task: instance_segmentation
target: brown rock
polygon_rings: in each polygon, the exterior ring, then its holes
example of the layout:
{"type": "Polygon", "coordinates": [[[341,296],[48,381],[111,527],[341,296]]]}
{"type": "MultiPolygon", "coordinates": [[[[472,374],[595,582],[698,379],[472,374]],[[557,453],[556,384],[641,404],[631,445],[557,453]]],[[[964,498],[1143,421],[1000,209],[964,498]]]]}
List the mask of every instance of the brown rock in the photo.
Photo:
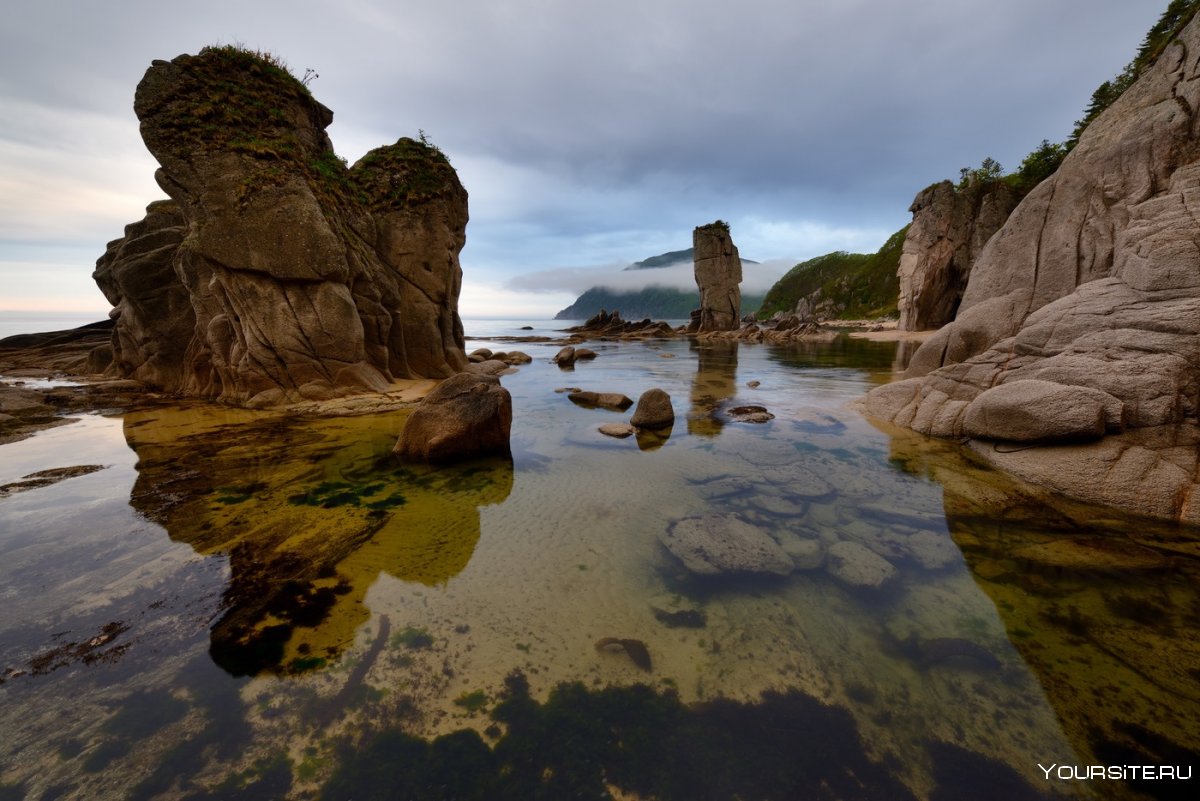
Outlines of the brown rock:
{"type": "Polygon", "coordinates": [[[1200,366],[1200,237],[1191,212],[1200,193],[1200,167],[1193,155],[1200,142],[1195,108],[1200,108],[1200,67],[1185,54],[1200,49],[1200,21],[1194,19],[1130,87],[1088,126],[1057,172],[1032,191],[985,246],[974,264],[957,318],[924,343],[908,367],[910,379],[871,391],[864,405],[875,416],[936,436],[1023,437],[1022,441],[1108,435],[1094,443],[1005,449],[977,441],[972,448],[993,465],[1070,497],[1152,516],[1200,523],[1200,483],[1196,482],[1195,454],[1180,444],[1196,440],[1200,366]],[[1023,400],[1006,394],[1032,391],[1033,381],[1054,384],[1023,400]]]}
{"type": "Polygon", "coordinates": [[[1122,403],[1108,393],[1087,387],[1071,386],[1033,379],[1005,383],[983,392],[965,408],[963,420],[963,433],[969,437],[1020,442],[1042,442],[1068,440],[1094,439],[1103,436],[1106,430],[1106,418],[1113,417],[1119,427],[1122,403]]]}
{"type": "Polygon", "coordinates": [[[639,428],[656,429],[663,428],[673,425],[675,417],[671,399],[668,393],[658,388],[653,388],[644,392],[639,398],[635,411],[630,420],[630,424],[639,428]]]}
{"type": "Polygon", "coordinates": [[[509,441],[512,417],[511,395],[494,376],[460,373],[444,381],[420,403],[405,423],[394,450],[403,461],[448,462],[488,455],[511,453],[509,441]]]}
{"type": "Polygon", "coordinates": [[[794,565],[791,559],[767,533],[734,515],[711,515],[704,517],[685,518],[674,523],[660,539],[667,549],[680,560],[690,573],[702,576],[711,576],[729,573],[756,573],[786,575],[793,571],[794,565]]]}
{"type": "Polygon", "coordinates": [[[599,432],[607,436],[618,438],[626,438],[637,432],[632,425],[624,423],[606,423],[598,427],[599,432]]]}
{"type": "Polygon", "coordinates": [[[742,278],[742,267],[738,251],[731,238],[728,225],[720,220],[707,225],[698,227],[693,232],[695,278],[700,292],[700,311],[696,331],[701,332],[734,330],[739,327],[740,313],[740,285],[742,278]]]}
{"type": "Polygon", "coordinates": [[[914,218],[904,240],[898,271],[900,289],[898,329],[903,330],[923,330],[936,329],[953,320],[966,287],[972,266],[989,239],[1005,223],[1020,197],[1003,181],[973,182],[960,189],[947,180],[926,188],[917,195],[910,208],[914,218]]]}
{"type": "Polygon", "coordinates": [[[856,542],[843,540],[831,545],[827,552],[826,568],[830,575],[848,587],[858,589],[880,590],[897,578],[899,574],[891,563],[868,548],[856,542]]]}
{"type": "Polygon", "coordinates": [[[614,410],[623,411],[633,405],[633,401],[625,395],[618,393],[600,393],[582,390],[568,393],[568,397],[571,401],[584,406],[605,408],[614,410]]]}
{"type": "Polygon", "coordinates": [[[572,346],[565,346],[558,351],[551,361],[561,367],[572,367],[576,359],[576,349],[572,346]]]}
{"type": "Polygon", "coordinates": [[[117,310],[112,372],[169,391],[259,406],[324,395],[383,390],[393,378],[447,377],[466,365],[457,299],[462,277],[457,258],[465,240],[466,194],[445,157],[429,144],[406,139],[370,152],[349,170],[333,151],[325,131],[333,115],[289,74],[236,47],[219,47],[152,65],[139,85],[134,103],[146,145],[162,166],[156,177],[175,203],[154,205],[97,263],[96,280],[117,310]]]}

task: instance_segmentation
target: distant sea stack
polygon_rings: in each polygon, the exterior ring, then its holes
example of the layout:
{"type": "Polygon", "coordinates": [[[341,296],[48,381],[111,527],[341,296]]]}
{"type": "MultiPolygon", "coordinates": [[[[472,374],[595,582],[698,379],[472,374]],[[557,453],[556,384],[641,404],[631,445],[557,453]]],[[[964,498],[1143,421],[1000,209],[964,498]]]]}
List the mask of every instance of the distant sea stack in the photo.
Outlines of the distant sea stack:
{"type": "MultiPolygon", "coordinates": [[[[699,306],[699,292],[694,289],[680,289],[663,282],[657,275],[665,268],[683,267],[692,268],[694,264],[694,249],[671,251],[630,264],[622,271],[639,273],[647,282],[642,288],[625,289],[596,286],[590,287],[570,305],[557,313],[554,319],[567,320],[587,320],[603,310],[618,310],[625,319],[634,320],[649,318],[660,320],[686,319],[699,306]]],[[[743,296],[743,307],[757,309],[764,299],[761,294],[743,296]]],[[[754,266],[759,262],[742,258],[743,269],[754,266]]]]}
{"type": "Polygon", "coordinates": [[[1112,505],[1150,516],[1200,523],[1198,400],[1200,396],[1200,231],[1192,214],[1200,194],[1200,65],[1189,55],[1200,51],[1200,20],[1192,19],[1122,94],[1090,122],[1057,171],[1028,194],[984,248],[973,266],[957,317],[926,342],[913,357],[907,379],[875,389],[866,398],[866,409],[876,416],[935,436],[971,438],[971,448],[991,463],[1032,482],[1089,503],[1112,505]]]}
{"type": "Polygon", "coordinates": [[[695,228],[693,234],[694,262],[695,277],[700,293],[700,307],[698,317],[693,322],[689,329],[701,332],[736,330],[740,324],[740,319],[742,267],[738,251],[731,238],[728,224],[720,220],[695,228]]]}
{"type": "Polygon", "coordinates": [[[155,179],[173,201],[156,204],[100,257],[94,277],[115,310],[112,374],[134,378],[161,390],[259,407],[386,388],[394,378],[447,377],[465,367],[462,325],[456,308],[462,279],[458,256],[466,240],[467,194],[444,154],[425,140],[404,139],[371,151],[350,168],[335,154],[325,130],[334,115],[271,57],[233,47],[215,47],[168,61],[154,61],[136,90],[135,107],[145,144],[161,165],[155,179]]]}

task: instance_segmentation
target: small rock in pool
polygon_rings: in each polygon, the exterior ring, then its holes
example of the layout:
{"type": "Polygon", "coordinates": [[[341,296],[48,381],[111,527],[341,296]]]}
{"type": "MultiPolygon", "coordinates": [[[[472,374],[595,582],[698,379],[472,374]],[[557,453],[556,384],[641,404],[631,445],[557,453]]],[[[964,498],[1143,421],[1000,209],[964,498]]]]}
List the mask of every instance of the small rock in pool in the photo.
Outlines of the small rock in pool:
{"type": "Polygon", "coordinates": [[[565,346],[559,350],[557,354],[552,358],[552,362],[563,368],[573,366],[576,359],[576,349],[572,346],[565,346]]]}
{"type": "Polygon", "coordinates": [[[607,436],[618,438],[625,438],[635,434],[635,428],[629,424],[621,423],[606,423],[598,427],[599,432],[607,436]]]}
{"type": "Polygon", "coordinates": [[[748,405],[729,408],[724,414],[731,420],[735,422],[760,423],[765,423],[774,418],[774,415],[767,411],[766,407],[751,405],[748,405]]]}
{"type": "Polygon", "coordinates": [[[757,380],[751,380],[746,383],[746,387],[753,389],[758,388],[761,384],[761,382],[757,380]]]}
{"type": "Polygon", "coordinates": [[[669,611],[655,608],[654,615],[657,620],[670,628],[702,628],[706,626],[706,618],[702,611],[691,609],[684,609],[676,611],[669,611]]]}
{"type": "Polygon", "coordinates": [[[620,393],[585,391],[577,391],[569,394],[568,398],[577,404],[587,407],[598,407],[612,410],[623,411],[634,403],[631,399],[620,393]]]}
{"type": "Polygon", "coordinates": [[[671,399],[668,393],[659,388],[651,388],[642,393],[638,400],[637,407],[630,420],[630,424],[638,428],[659,429],[673,425],[675,417],[671,399]]]}
{"type": "Polygon", "coordinates": [[[648,672],[652,671],[652,664],[649,652],[645,644],[641,640],[606,637],[596,641],[595,648],[599,651],[612,650],[616,648],[622,649],[638,668],[648,672]]]}

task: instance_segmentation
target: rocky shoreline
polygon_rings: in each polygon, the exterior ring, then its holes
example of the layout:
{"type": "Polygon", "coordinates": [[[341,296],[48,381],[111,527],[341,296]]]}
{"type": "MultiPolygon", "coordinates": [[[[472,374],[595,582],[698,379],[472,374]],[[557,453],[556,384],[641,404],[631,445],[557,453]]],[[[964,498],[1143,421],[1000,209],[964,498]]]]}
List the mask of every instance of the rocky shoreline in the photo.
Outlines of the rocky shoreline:
{"type": "Polygon", "coordinates": [[[1200,103],[1200,69],[1186,54],[1200,49],[1200,20],[1193,19],[1123,94],[1089,124],[1059,168],[1022,200],[977,255],[955,319],[937,332],[915,353],[905,379],[871,391],[863,403],[868,414],[930,436],[968,440],[969,448],[991,465],[1063,495],[1145,516],[1192,524],[1200,524],[1200,424],[1196,423],[1200,390],[1200,314],[1198,242],[1193,211],[1200,189],[1200,163],[1195,161],[1200,103]]]}

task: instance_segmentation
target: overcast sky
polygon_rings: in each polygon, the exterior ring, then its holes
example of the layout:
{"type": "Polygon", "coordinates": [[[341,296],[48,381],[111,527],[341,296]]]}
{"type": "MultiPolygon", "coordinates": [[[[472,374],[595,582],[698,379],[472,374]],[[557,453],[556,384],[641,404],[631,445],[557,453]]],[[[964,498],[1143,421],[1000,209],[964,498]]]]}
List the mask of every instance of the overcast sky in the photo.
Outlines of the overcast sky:
{"type": "Polygon", "coordinates": [[[1166,5],[1166,0],[728,0],[606,0],[489,0],[222,2],[9,0],[0,35],[0,309],[108,311],[90,276],[96,258],[160,193],[132,111],[133,90],[151,61],[217,44],[238,43],[279,54],[298,76],[311,67],[320,74],[309,87],[336,115],[329,132],[339,154],[353,161],[369,149],[423,131],[446,152],[471,195],[461,312],[472,315],[550,316],[589,284],[633,261],[690,246],[692,227],[720,218],[728,221],[743,257],[785,265],[834,250],[871,252],[911,218],[906,209],[919,188],[991,156],[1012,169],[1042,138],[1065,139],[1096,86],[1120,70],[1166,5]]]}

